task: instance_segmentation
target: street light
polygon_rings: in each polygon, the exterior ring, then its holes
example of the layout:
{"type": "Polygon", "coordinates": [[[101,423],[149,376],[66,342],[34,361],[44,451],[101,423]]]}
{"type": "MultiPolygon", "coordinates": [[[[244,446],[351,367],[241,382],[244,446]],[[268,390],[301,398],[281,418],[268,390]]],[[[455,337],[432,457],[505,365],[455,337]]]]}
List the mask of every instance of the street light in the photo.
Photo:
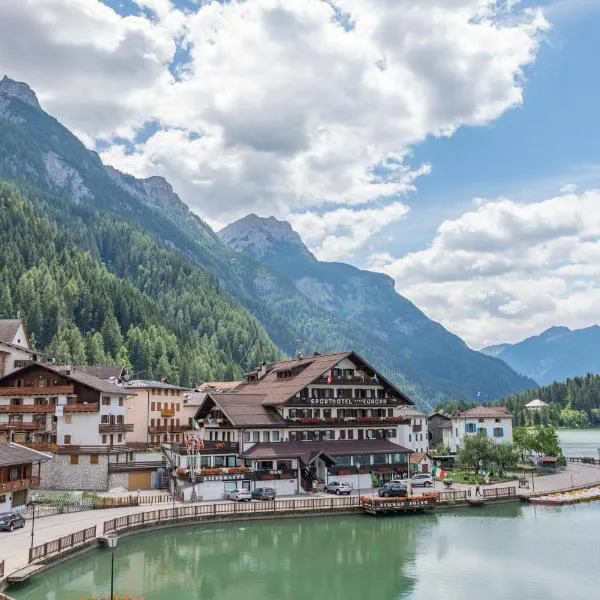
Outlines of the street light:
{"type": "Polygon", "coordinates": [[[116,548],[118,540],[118,535],[114,534],[113,535],[109,535],[105,537],[107,543],[111,550],[111,573],[110,596],[110,600],[113,600],[114,596],[114,549],[116,548]]]}
{"type": "Polygon", "coordinates": [[[36,505],[34,501],[31,501],[30,504],[32,507],[32,519],[31,540],[31,548],[33,548],[34,544],[34,538],[35,518],[35,507],[36,505]]]}
{"type": "Polygon", "coordinates": [[[357,473],[357,481],[358,485],[357,490],[359,502],[360,502],[360,463],[356,463],[357,473]]]}

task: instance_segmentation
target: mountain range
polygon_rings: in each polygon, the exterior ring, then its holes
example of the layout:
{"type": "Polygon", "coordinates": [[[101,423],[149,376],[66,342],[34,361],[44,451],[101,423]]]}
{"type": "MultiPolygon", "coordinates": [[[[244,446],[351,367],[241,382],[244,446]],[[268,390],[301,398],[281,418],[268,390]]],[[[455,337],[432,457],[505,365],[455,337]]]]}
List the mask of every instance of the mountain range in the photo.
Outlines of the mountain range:
{"type": "MultiPolygon", "coordinates": [[[[0,82],[0,177],[18,186],[37,217],[62,230],[76,248],[88,252],[105,271],[172,313],[167,301],[176,302],[177,286],[185,286],[185,279],[168,280],[169,266],[211,278],[219,288],[199,283],[195,293],[220,294],[230,310],[234,310],[243,334],[234,345],[223,320],[221,329],[202,313],[191,319],[189,313],[200,312],[189,295],[189,304],[162,324],[166,331],[197,345],[208,339],[223,356],[223,368],[232,373],[231,361],[237,361],[236,373],[252,365],[248,361],[257,357],[257,344],[268,358],[280,351],[290,355],[353,349],[372,362],[427,409],[443,398],[492,400],[536,386],[530,378],[518,374],[500,360],[475,351],[396,292],[391,278],[343,264],[317,261],[288,223],[251,215],[225,228],[218,235],[179,198],[164,177],[139,179],[103,164],[98,154],[87,149],[68,129],[42,109],[33,90],[27,85],[4,77],[0,82]],[[143,240],[144,251],[120,253],[113,228],[133,240],[143,240]],[[158,260],[163,276],[159,284],[139,274],[155,267],[145,262],[158,260]],[[193,323],[193,336],[186,336],[183,323],[193,323]],[[160,245],[160,253],[152,245],[148,236],[160,245]]],[[[74,306],[67,324],[80,330],[84,326],[74,306]]],[[[127,337],[130,324],[120,313],[115,315],[122,336],[127,337]]],[[[56,337],[64,323],[58,316],[53,332],[56,337]]],[[[218,376],[218,358],[214,358],[210,373],[218,376]]],[[[98,323],[87,323],[88,332],[99,328],[98,323]]],[[[18,306],[27,315],[28,306],[18,306]]]]}
{"type": "Polygon", "coordinates": [[[517,343],[496,345],[483,348],[482,352],[494,357],[499,358],[505,362],[513,369],[531,378],[541,385],[548,385],[556,381],[564,381],[568,378],[585,375],[589,373],[600,373],[600,357],[597,352],[600,347],[600,326],[595,325],[587,328],[572,330],[566,327],[552,327],[538,335],[527,338],[517,343]]]}

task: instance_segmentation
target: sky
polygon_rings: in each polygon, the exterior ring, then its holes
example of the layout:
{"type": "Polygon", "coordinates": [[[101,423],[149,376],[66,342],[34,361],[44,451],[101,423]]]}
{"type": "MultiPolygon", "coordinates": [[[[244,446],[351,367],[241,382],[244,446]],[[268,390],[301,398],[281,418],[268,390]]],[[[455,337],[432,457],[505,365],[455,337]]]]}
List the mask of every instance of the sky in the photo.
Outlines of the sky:
{"type": "Polygon", "coordinates": [[[393,277],[398,291],[473,347],[520,340],[557,324],[581,328],[600,322],[600,121],[596,118],[600,89],[596,57],[600,55],[600,0],[190,0],[0,0],[0,73],[32,85],[43,106],[113,166],[137,176],[163,175],[186,203],[217,229],[251,212],[289,220],[316,256],[386,273],[393,277]]]}

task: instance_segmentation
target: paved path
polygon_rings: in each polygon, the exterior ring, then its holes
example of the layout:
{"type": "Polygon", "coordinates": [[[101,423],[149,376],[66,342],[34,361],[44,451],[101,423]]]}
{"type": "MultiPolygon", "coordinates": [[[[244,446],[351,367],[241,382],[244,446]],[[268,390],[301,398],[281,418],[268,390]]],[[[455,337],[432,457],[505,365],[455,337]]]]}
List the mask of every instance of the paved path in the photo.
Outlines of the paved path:
{"type": "MultiPolygon", "coordinates": [[[[102,535],[104,522],[110,519],[130,514],[155,510],[159,508],[172,508],[172,501],[162,504],[158,504],[79,512],[36,519],[35,526],[34,545],[39,545],[95,525],[97,526],[97,535],[102,535]]],[[[569,464],[567,468],[559,473],[535,478],[535,493],[550,491],[600,482],[600,466],[569,464]]],[[[11,532],[0,532],[0,560],[5,559],[5,573],[9,574],[28,564],[28,554],[31,543],[31,521],[27,520],[25,528],[11,532]]],[[[530,495],[534,489],[517,488],[517,481],[496,484],[485,487],[506,487],[514,484],[519,495],[530,495]]],[[[452,489],[461,490],[475,487],[463,484],[455,484],[452,489]]],[[[443,492],[446,487],[440,482],[436,482],[436,489],[443,492]]],[[[188,504],[177,503],[177,506],[190,506],[188,504]]],[[[363,494],[368,494],[370,490],[361,490],[363,494]]]]}

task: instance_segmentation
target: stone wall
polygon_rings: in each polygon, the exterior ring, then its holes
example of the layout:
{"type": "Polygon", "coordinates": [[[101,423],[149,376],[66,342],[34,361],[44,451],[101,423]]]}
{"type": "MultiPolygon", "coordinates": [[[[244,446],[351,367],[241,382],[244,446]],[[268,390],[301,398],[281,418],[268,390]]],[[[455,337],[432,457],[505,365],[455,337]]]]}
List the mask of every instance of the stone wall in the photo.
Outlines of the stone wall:
{"type": "Polygon", "coordinates": [[[109,474],[109,480],[108,489],[121,488],[128,489],[129,483],[129,473],[125,472],[126,473],[113,473],[109,474]]]}
{"type": "Polygon", "coordinates": [[[98,455],[98,464],[90,464],[91,455],[78,455],[78,464],[71,464],[71,455],[63,455],[55,454],[54,459],[41,464],[40,479],[40,490],[70,490],[93,491],[107,491],[109,482],[108,477],[108,455],[98,455]]]}

